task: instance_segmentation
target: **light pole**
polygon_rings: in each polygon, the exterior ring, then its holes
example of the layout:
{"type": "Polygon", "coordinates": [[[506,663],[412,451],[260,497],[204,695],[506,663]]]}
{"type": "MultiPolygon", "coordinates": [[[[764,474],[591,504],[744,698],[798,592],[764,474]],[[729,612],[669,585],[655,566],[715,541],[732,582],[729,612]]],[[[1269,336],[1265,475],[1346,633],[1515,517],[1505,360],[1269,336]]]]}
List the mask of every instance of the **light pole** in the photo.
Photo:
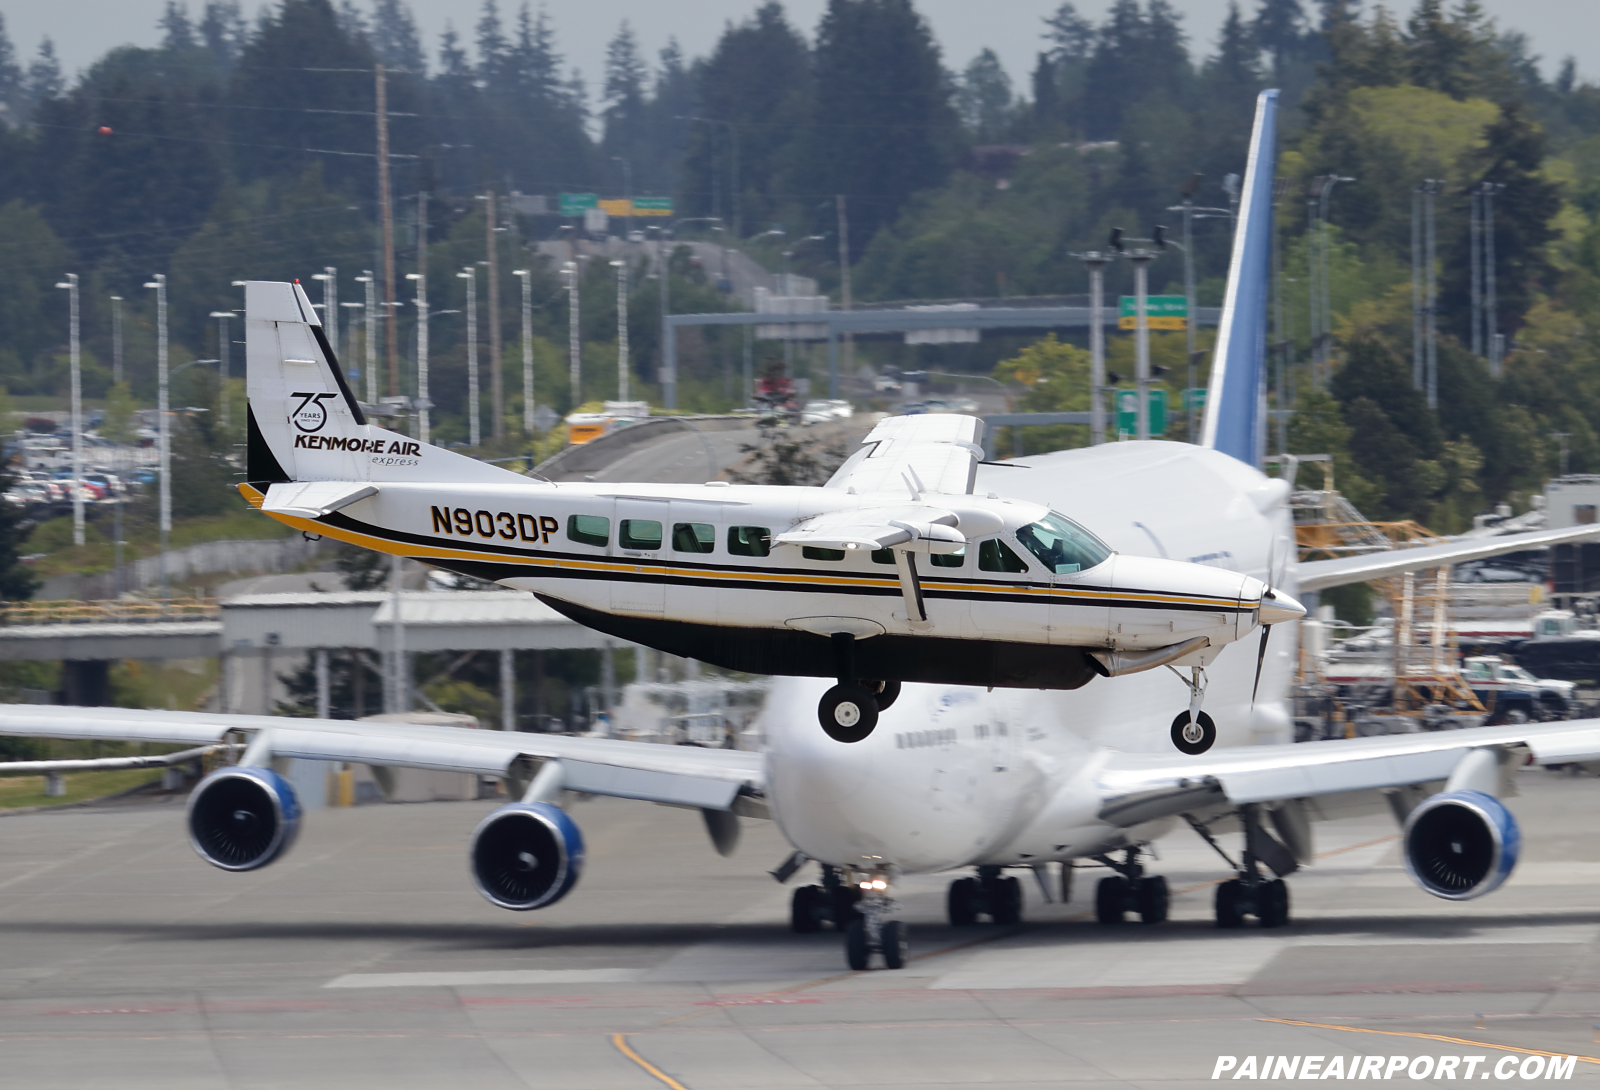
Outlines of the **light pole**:
{"type": "Polygon", "coordinates": [[[466,282],[468,390],[469,446],[477,448],[481,441],[481,428],[479,416],[479,386],[477,340],[476,285],[476,267],[469,265],[455,275],[466,282]]]}
{"type": "Polygon", "coordinates": [[[323,308],[329,343],[335,358],[339,356],[340,346],[338,311],[337,268],[328,265],[322,273],[313,275],[312,279],[322,282],[323,290],[323,308]]]}
{"type": "Polygon", "coordinates": [[[521,340],[523,363],[523,383],[524,403],[523,422],[525,435],[531,437],[535,433],[534,412],[534,390],[531,269],[513,270],[513,275],[520,278],[522,287],[521,340]]]}
{"type": "Polygon", "coordinates": [[[1325,381],[1331,381],[1331,243],[1328,223],[1329,205],[1333,188],[1340,182],[1355,182],[1355,177],[1328,175],[1321,188],[1319,212],[1322,268],[1320,282],[1323,298],[1320,310],[1323,324],[1321,340],[1321,361],[1325,381]]]}
{"type": "MultiPolygon", "coordinates": [[[[356,310],[365,311],[365,304],[358,302],[346,302],[340,304],[341,308],[351,312],[349,322],[353,324],[361,321],[362,315],[357,314],[356,310]]],[[[359,382],[362,377],[364,369],[359,363],[349,374],[359,382]]],[[[354,351],[354,333],[350,339],[352,346],[352,355],[354,351]]]]}
{"type": "Polygon", "coordinates": [[[610,264],[617,269],[618,348],[618,401],[627,401],[629,397],[629,369],[628,306],[627,292],[628,278],[627,262],[623,260],[615,260],[610,264]]]}
{"type": "Polygon", "coordinates": [[[416,292],[414,303],[418,314],[416,339],[417,367],[417,401],[415,406],[419,442],[429,443],[430,418],[429,413],[432,405],[429,395],[429,314],[426,287],[426,275],[422,273],[405,274],[407,279],[415,282],[416,292]]]}
{"type": "Polygon", "coordinates": [[[1505,188],[1503,184],[1486,182],[1483,185],[1483,239],[1484,295],[1483,304],[1486,321],[1486,347],[1492,376],[1498,377],[1502,374],[1504,358],[1504,339],[1498,331],[1496,254],[1494,231],[1493,198],[1505,188]]]}
{"type": "Polygon", "coordinates": [[[1422,262],[1422,196],[1428,186],[1426,181],[1413,187],[1412,200],[1411,235],[1413,343],[1412,374],[1414,390],[1422,391],[1425,385],[1425,373],[1424,320],[1422,262]]]}
{"type": "Polygon", "coordinates": [[[1150,372],[1148,311],[1148,266],[1157,256],[1149,250],[1139,249],[1127,255],[1134,266],[1135,280],[1136,324],[1135,336],[1137,405],[1136,410],[1136,438],[1147,441],[1150,437],[1149,400],[1148,396],[1150,372]]]}
{"type": "Polygon", "coordinates": [[[567,281],[569,309],[569,377],[572,408],[576,409],[582,403],[581,362],[581,348],[579,322],[579,274],[577,261],[570,261],[563,264],[563,274],[567,281]]]}
{"type": "Polygon", "coordinates": [[[158,431],[158,452],[160,473],[158,519],[160,554],[159,570],[161,597],[164,604],[169,598],[168,542],[171,528],[171,491],[168,334],[166,274],[154,274],[152,281],[144,283],[144,288],[156,290],[157,312],[158,431]]]}
{"type": "MultiPolygon", "coordinates": [[[[1196,208],[1193,203],[1194,196],[1198,191],[1205,175],[1193,172],[1180,189],[1183,200],[1181,205],[1168,207],[1166,211],[1182,213],[1183,219],[1183,241],[1181,246],[1184,256],[1184,276],[1186,303],[1186,347],[1188,362],[1189,403],[1187,417],[1189,435],[1192,441],[1198,435],[1197,408],[1192,392],[1196,388],[1198,355],[1196,346],[1197,328],[1196,314],[1197,306],[1193,252],[1192,221],[1196,219],[1223,218],[1232,222],[1235,214],[1232,209],[1208,207],[1196,208]]],[[[1238,192],[1236,188],[1230,191],[1230,198],[1238,192]]]]}
{"type": "MultiPolygon", "coordinates": [[[[231,427],[231,417],[228,384],[230,380],[230,343],[228,339],[227,323],[232,316],[232,311],[212,311],[209,316],[216,319],[218,323],[220,410],[220,421],[223,429],[231,427]]],[[[331,315],[327,320],[337,329],[337,312],[329,310],[325,312],[331,315]]]]}
{"type": "Polygon", "coordinates": [[[369,404],[378,405],[376,342],[377,308],[376,281],[370,270],[364,270],[363,276],[355,278],[357,282],[365,284],[364,335],[365,374],[367,399],[369,404]]]}
{"type": "Polygon", "coordinates": [[[1429,408],[1437,409],[1437,284],[1435,198],[1442,189],[1440,180],[1430,179],[1425,182],[1423,189],[1424,223],[1424,269],[1426,276],[1425,324],[1426,356],[1425,391],[1429,408]]]}
{"type": "Polygon", "coordinates": [[[123,353],[122,308],[123,297],[113,294],[110,298],[112,305],[112,346],[113,368],[113,384],[117,385],[123,383],[123,353]]]}
{"type": "Polygon", "coordinates": [[[82,546],[85,542],[84,510],[82,490],[82,431],[80,322],[78,274],[68,273],[64,282],[56,283],[55,288],[68,290],[69,296],[70,322],[69,331],[71,440],[73,515],[73,543],[82,546]]]}
{"type": "Polygon", "coordinates": [[[1080,255],[1090,275],[1090,341],[1091,363],[1091,399],[1090,410],[1091,446],[1105,443],[1105,343],[1103,317],[1104,269],[1110,259],[1106,253],[1091,251],[1080,255]]]}

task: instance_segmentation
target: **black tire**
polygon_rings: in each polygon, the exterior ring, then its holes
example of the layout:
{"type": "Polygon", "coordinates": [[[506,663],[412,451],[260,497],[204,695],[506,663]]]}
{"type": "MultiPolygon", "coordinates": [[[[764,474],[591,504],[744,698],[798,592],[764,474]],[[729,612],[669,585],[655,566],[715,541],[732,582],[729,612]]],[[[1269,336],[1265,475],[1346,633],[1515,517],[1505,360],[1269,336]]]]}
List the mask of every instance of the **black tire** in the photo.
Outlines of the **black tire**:
{"type": "Polygon", "coordinates": [[[865,921],[858,917],[849,923],[845,930],[845,946],[847,965],[852,971],[865,971],[870,963],[865,921]]]}
{"type": "Polygon", "coordinates": [[[1261,902],[1258,914],[1260,925],[1264,928],[1273,928],[1285,926],[1289,922],[1290,912],[1289,894],[1287,885],[1282,879],[1264,883],[1260,888],[1259,898],[1261,902]]]}
{"type": "Polygon", "coordinates": [[[1244,917],[1239,904],[1243,888],[1242,884],[1237,878],[1220,884],[1216,890],[1214,907],[1217,928],[1232,929],[1241,927],[1244,917]]]}
{"type": "Polygon", "coordinates": [[[968,927],[976,924],[978,915],[977,904],[979,885],[977,879],[968,877],[952,881],[947,892],[947,912],[950,925],[954,927],[968,927]]]}
{"type": "Polygon", "coordinates": [[[1010,926],[1021,922],[1023,909],[1023,899],[1021,882],[1017,877],[996,878],[992,883],[989,892],[990,914],[995,925],[1010,926]]]}
{"type": "Polygon", "coordinates": [[[908,928],[903,922],[896,920],[885,923],[881,931],[882,953],[886,969],[898,970],[903,968],[907,960],[908,948],[908,928]]]}
{"type": "Polygon", "coordinates": [[[1189,713],[1186,709],[1174,719],[1171,729],[1171,741],[1179,751],[1191,756],[1202,754],[1209,750],[1215,742],[1217,735],[1214,722],[1207,712],[1199,712],[1197,720],[1192,728],[1189,713]]]}
{"type": "Polygon", "coordinates": [[[818,708],[819,722],[829,737],[836,741],[849,744],[859,742],[871,735],[877,723],[878,707],[875,696],[864,686],[856,683],[844,683],[832,687],[823,695],[818,708]]]}
{"type": "Polygon", "coordinates": [[[1142,924],[1149,925],[1165,922],[1168,916],[1170,896],[1166,879],[1162,876],[1153,876],[1140,879],[1136,888],[1137,910],[1142,924]]]}
{"type": "Polygon", "coordinates": [[[840,885],[833,888],[826,905],[833,923],[838,930],[844,930],[850,921],[860,917],[855,908],[861,899],[861,891],[857,888],[840,885]]]}
{"type": "Polygon", "coordinates": [[[791,927],[793,932],[802,934],[820,931],[821,922],[819,910],[822,902],[822,889],[816,886],[803,886],[796,889],[793,894],[791,908],[791,927]]]}
{"type": "Polygon", "coordinates": [[[885,711],[893,705],[901,693],[902,683],[897,681],[882,682],[882,687],[876,694],[876,701],[879,712],[885,711]]]}
{"type": "Polygon", "coordinates": [[[1096,889],[1096,921],[1103,925],[1118,925],[1124,922],[1127,894],[1127,880],[1120,876],[1110,876],[1100,880],[1096,889]]]}

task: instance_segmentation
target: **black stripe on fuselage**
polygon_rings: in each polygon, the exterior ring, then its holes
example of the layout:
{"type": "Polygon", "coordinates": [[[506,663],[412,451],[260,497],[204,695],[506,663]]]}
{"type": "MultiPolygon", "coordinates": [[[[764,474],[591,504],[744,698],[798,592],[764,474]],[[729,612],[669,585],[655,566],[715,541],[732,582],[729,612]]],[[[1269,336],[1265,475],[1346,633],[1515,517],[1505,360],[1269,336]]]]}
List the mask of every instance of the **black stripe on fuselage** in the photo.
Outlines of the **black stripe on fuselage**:
{"type": "MultiPolygon", "coordinates": [[[[807,568],[712,565],[642,556],[611,556],[528,549],[494,543],[414,534],[373,525],[336,511],[318,520],[334,528],[395,542],[434,548],[449,548],[489,554],[484,561],[421,557],[424,562],[495,582],[511,578],[530,578],[612,582],[617,581],[670,586],[847,595],[898,596],[901,592],[897,575],[866,572],[834,573],[807,568]],[[531,558],[605,566],[603,571],[497,562],[496,557],[531,558]],[[642,566],[673,569],[681,574],[668,575],[632,570],[642,566]],[[872,580],[872,586],[825,581],[846,578],[855,581],[872,580]],[[785,577],[783,582],[752,582],[762,577],[785,577]]],[[[1234,599],[1212,599],[1202,595],[1129,588],[1090,588],[1081,596],[1055,584],[1032,581],[1005,583],[928,573],[919,576],[925,599],[1001,602],[1028,601],[1027,593],[1037,593],[1052,604],[1150,609],[1163,611],[1241,613],[1255,609],[1234,599]],[[1140,595],[1198,598],[1203,601],[1171,602],[1141,600],[1140,595]],[[935,587],[929,583],[964,584],[963,588],[935,587]],[[1108,598],[1108,594],[1126,594],[1129,598],[1108,598]]]]}

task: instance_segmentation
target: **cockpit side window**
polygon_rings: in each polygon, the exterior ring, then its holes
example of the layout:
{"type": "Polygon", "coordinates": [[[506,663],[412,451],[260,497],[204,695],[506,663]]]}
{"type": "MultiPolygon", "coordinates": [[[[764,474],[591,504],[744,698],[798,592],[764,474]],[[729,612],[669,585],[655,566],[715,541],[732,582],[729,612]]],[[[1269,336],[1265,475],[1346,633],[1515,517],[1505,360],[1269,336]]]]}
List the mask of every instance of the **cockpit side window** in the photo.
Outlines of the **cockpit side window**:
{"type": "Polygon", "coordinates": [[[983,541],[979,547],[979,567],[982,572],[1027,573],[1027,564],[1020,558],[1002,541],[996,538],[983,541]]]}
{"type": "Polygon", "coordinates": [[[1048,570],[1056,574],[1070,574],[1089,569],[1101,563],[1111,555],[1111,550],[1086,530],[1054,512],[1039,521],[1016,530],[1016,540],[1040,560],[1048,570]]]}

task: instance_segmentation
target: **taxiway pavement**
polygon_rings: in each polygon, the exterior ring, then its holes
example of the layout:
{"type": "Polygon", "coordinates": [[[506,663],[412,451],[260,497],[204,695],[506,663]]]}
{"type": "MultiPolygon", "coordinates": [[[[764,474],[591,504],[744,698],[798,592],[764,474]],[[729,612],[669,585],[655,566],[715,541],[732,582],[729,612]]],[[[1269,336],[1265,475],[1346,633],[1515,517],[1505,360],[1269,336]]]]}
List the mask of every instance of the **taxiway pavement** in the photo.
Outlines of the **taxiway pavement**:
{"type": "MultiPolygon", "coordinates": [[[[1319,864],[1291,879],[1295,920],[1284,930],[1217,932],[1209,907],[1220,864],[1190,833],[1169,836],[1154,867],[1177,891],[1168,924],[1101,928],[1087,916],[1098,871],[1079,870],[1072,902],[1046,905],[1029,881],[1026,924],[954,930],[943,922],[944,877],[911,877],[901,887],[915,958],[904,971],[846,972],[837,934],[793,935],[787,929],[788,892],[765,874],[788,850],[771,824],[748,821],[736,856],[717,857],[695,812],[601,799],[574,808],[589,843],[589,867],[570,897],[541,913],[508,914],[482,901],[466,874],[465,841],[490,802],[375,806],[313,813],[290,855],[257,873],[227,874],[202,864],[184,841],[181,799],[44,812],[0,819],[0,1088],[550,1088],[554,1090],[984,1087],[1198,1086],[1209,1082],[1217,1055],[1529,1055],[1529,1049],[1600,1058],[1590,1027],[1600,1018],[1600,780],[1536,771],[1519,774],[1523,796],[1510,801],[1526,832],[1522,866],[1500,893],[1464,905],[1437,901],[1412,888],[1397,860],[1394,823],[1376,817],[1318,826],[1319,864]]],[[[1594,1083],[1599,1060],[1578,1062],[1575,1081],[1594,1083]]]]}

